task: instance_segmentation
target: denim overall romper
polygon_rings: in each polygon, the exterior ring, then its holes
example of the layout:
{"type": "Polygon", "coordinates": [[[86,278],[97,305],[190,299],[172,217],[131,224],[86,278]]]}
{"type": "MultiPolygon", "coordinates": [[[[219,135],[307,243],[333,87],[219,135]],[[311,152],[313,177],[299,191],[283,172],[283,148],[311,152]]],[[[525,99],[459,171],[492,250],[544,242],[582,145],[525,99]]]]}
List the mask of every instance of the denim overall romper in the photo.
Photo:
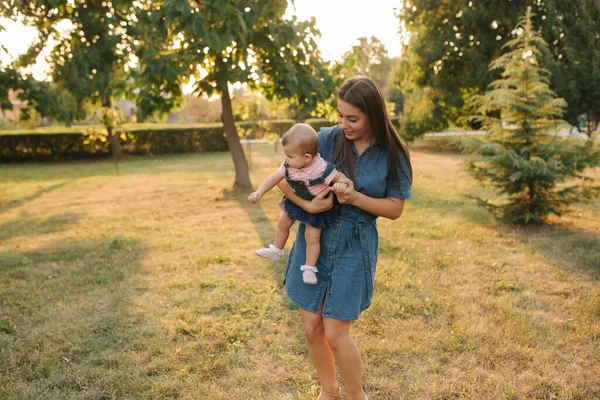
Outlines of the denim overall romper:
{"type": "MultiPolygon", "coordinates": [[[[281,203],[283,209],[291,219],[296,220],[302,223],[308,224],[316,228],[323,229],[333,224],[334,218],[339,209],[337,201],[334,198],[334,207],[330,210],[315,214],[311,214],[307,212],[300,207],[284,197],[281,203]]],[[[309,186],[311,186],[324,183],[326,177],[330,175],[335,168],[333,163],[328,162],[322,176],[309,180],[308,185],[302,181],[294,180],[289,177],[288,171],[289,165],[284,162],[285,170],[285,178],[288,183],[296,195],[306,200],[312,200],[315,196],[309,192],[309,186]]]]}
{"type": "Polygon", "coordinates": [[[328,162],[322,176],[314,179],[309,180],[309,184],[307,186],[304,181],[293,180],[289,177],[288,170],[289,166],[287,162],[285,162],[284,165],[286,167],[285,172],[285,178],[288,183],[296,195],[306,200],[312,200],[315,196],[310,193],[308,187],[324,183],[327,176],[335,169],[335,164],[328,162]]]}

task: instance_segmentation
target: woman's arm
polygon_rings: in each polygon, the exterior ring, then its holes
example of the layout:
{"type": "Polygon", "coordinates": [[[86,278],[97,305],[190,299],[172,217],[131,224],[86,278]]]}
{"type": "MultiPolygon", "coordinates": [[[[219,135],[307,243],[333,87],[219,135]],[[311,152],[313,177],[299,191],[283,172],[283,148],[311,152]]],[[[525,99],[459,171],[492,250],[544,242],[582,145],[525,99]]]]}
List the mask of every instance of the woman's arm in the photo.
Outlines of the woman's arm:
{"type": "Polygon", "coordinates": [[[337,198],[341,204],[349,204],[375,215],[395,220],[401,216],[405,203],[405,199],[388,197],[384,198],[373,198],[354,190],[354,185],[352,181],[348,179],[342,179],[341,182],[349,186],[344,191],[336,191],[337,198]]]}
{"type": "Polygon", "coordinates": [[[303,199],[296,195],[284,178],[277,186],[284,194],[288,199],[309,213],[313,214],[329,210],[333,207],[333,195],[326,197],[329,193],[331,189],[329,187],[318,195],[311,201],[303,199]]]}

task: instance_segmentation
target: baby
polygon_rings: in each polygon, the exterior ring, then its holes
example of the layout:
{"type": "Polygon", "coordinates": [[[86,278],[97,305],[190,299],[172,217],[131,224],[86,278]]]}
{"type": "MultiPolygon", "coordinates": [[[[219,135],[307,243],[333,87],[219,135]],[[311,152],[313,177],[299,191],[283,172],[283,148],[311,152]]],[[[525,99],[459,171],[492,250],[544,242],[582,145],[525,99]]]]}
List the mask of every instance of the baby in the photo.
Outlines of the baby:
{"type": "MultiPolygon", "coordinates": [[[[333,164],[324,160],[318,152],[318,140],[316,132],[309,124],[296,124],[285,133],[282,139],[282,143],[285,160],[279,169],[264,180],[260,185],[257,190],[249,195],[248,202],[257,203],[263,195],[274,187],[284,178],[296,194],[303,199],[311,200],[329,186],[333,186],[334,191],[342,192],[347,186],[343,181],[347,179],[343,173],[337,171],[333,164]]],[[[321,213],[311,214],[284,197],[280,204],[283,211],[278,223],[274,243],[267,248],[262,248],[256,251],[256,255],[276,261],[284,255],[283,249],[289,236],[290,229],[296,220],[305,223],[306,262],[301,268],[304,284],[317,284],[317,270],[316,265],[320,250],[320,237],[322,229],[331,225],[335,216],[335,208],[321,213]]]]}

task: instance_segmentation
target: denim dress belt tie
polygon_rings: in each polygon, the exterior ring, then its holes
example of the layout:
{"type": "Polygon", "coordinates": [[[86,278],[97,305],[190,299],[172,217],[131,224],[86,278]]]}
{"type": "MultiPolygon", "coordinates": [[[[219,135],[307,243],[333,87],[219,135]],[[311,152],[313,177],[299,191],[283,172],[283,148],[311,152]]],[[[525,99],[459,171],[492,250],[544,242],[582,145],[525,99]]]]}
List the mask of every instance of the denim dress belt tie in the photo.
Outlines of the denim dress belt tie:
{"type": "Polygon", "coordinates": [[[365,273],[365,276],[367,284],[367,298],[372,298],[373,293],[374,279],[371,269],[371,267],[367,237],[367,224],[375,224],[376,218],[368,218],[362,215],[357,218],[351,219],[346,217],[340,216],[341,219],[354,225],[350,229],[347,239],[347,247],[352,251],[351,242],[351,238],[359,238],[360,242],[361,250],[365,273]]]}

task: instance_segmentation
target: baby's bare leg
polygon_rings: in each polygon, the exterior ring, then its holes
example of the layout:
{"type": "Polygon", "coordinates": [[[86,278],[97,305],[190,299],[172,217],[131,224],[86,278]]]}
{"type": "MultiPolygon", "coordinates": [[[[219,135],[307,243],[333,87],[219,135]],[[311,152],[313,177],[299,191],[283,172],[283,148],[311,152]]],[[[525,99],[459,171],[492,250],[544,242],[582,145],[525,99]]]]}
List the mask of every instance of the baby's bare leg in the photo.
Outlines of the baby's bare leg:
{"type": "Polygon", "coordinates": [[[305,265],[312,266],[316,266],[317,260],[319,256],[320,250],[320,241],[321,229],[306,224],[305,227],[306,254],[306,260],[305,265]]]}
{"type": "Polygon", "coordinates": [[[283,249],[289,236],[290,230],[295,221],[290,218],[284,211],[280,217],[277,228],[273,244],[279,249],[283,249]]]}

